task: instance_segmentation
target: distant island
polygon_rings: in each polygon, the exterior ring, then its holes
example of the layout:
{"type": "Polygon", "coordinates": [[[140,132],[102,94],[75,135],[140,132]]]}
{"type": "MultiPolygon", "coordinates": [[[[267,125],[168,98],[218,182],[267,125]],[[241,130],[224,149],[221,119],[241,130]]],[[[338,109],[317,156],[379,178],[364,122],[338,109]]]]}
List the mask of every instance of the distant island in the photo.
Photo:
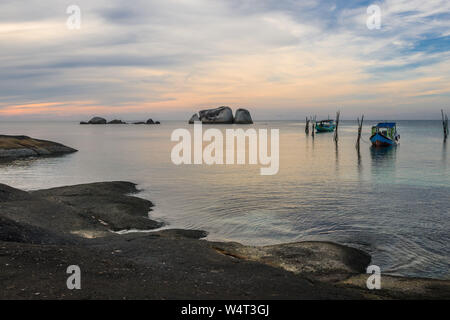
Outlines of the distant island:
{"type": "MultiPolygon", "coordinates": [[[[101,117],[95,116],[90,120],[86,122],[81,120],[80,124],[83,125],[97,125],[116,124],[129,124],[126,122],[121,120],[115,119],[108,122],[106,119],[101,117]]],[[[132,124],[141,125],[139,124],[155,125],[159,125],[161,121],[155,121],[151,118],[146,121],[141,121],[135,122],[132,124]]]]}

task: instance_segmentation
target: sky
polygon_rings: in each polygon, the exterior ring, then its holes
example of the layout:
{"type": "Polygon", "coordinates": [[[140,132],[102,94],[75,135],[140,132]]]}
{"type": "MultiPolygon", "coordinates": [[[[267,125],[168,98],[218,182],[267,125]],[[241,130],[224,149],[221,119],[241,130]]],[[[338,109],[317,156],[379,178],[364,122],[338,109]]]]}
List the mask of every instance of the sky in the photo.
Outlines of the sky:
{"type": "Polygon", "coordinates": [[[71,0],[0,1],[0,120],[87,120],[93,115],[130,120],[150,118],[185,120],[198,110],[226,105],[234,109],[241,107],[249,109],[256,120],[301,119],[308,115],[325,116],[341,110],[343,119],[352,119],[363,113],[370,119],[439,119],[441,108],[450,112],[450,0],[325,1],[293,0],[71,0]],[[66,9],[71,5],[78,5],[81,13],[80,29],[69,29],[66,24],[71,15],[66,9]],[[367,10],[371,4],[380,7],[380,29],[368,28],[367,21],[373,14],[367,10]]]}

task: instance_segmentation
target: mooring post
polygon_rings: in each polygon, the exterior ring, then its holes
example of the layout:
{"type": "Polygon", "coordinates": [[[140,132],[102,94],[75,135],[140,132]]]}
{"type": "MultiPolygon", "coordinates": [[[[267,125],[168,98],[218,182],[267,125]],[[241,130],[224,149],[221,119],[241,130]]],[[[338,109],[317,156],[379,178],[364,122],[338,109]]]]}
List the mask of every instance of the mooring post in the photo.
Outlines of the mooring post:
{"type": "Polygon", "coordinates": [[[316,116],[314,116],[312,123],[312,136],[314,139],[315,135],[316,119],[316,116]]]}
{"type": "Polygon", "coordinates": [[[308,136],[309,134],[309,126],[310,120],[307,116],[306,118],[306,121],[305,132],[308,136]]]}
{"type": "Polygon", "coordinates": [[[336,126],[335,130],[334,139],[337,144],[338,141],[338,131],[339,123],[340,115],[340,111],[337,111],[336,116],[336,126]]]}
{"type": "Polygon", "coordinates": [[[360,122],[359,118],[359,116],[357,120],[358,122],[358,136],[357,140],[356,147],[358,150],[359,152],[360,148],[360,142],[362,131],[363,122],[364,118],[364,116],[363,114],[360,122]]]}

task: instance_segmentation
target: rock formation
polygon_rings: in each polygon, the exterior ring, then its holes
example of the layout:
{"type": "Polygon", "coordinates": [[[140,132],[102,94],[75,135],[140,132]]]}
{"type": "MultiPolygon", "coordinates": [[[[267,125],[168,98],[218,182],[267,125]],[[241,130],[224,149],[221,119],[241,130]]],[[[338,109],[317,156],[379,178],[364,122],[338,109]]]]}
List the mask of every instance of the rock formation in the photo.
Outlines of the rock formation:
{"type": "Polygon", "coordinates": [[[189,123],[189,124],[193,124],[198,121],[200,121],[200,119],[197,113],[195,114],[190,118],[189,123]]]}
{"type": "Polygon", "coordinates": [[[99,117],[95,117],[91,119],[88,123],[89,124],[107,124],[107,120],[103,118],[99,117]]]}
{"type": "Polygon", "coordinates": [[[46,156],[59,155],[76,152],[77,150],[74,149],[55,142],[48,141],[35,139],[25,136],[12,136],[0,135],[0,159],[12,159],[28,157],[39,156],[46,156]]]}
{"type": "Polygon", "coordinates": [[[124,122],[121,120],[113,120],[107,123],[110,124],[126,124],[126,122],[124,122]]]}
{"type": "Polygon", "coordinates": [[[253,121],[249,111],[241,108],[236,110],[234,121],[235,124],[253,124],[253,121]]]}
{"type": "Polygon", "coordinates": [[[203,110],[199,112],[199,117],[202,122],[202,123],[209,124],[232,124],[233,122],[233,113],[231,109],[231,108],[224,106],[215,109],[211,109],[203,110]]]}
{"type": "Polygon", "coordinates": [[[193,124],[197,121],[200,121],[205,124],[233,124],[231,123],[240,124],[253,124],[253,121],[249,111],[241,108],[236,111],[236,115],[234,118],[231,108],[223,106],[218,108],[202,110],[197,115],[197,113],[192,116],[189,121],[189,124],[193,124]]]}

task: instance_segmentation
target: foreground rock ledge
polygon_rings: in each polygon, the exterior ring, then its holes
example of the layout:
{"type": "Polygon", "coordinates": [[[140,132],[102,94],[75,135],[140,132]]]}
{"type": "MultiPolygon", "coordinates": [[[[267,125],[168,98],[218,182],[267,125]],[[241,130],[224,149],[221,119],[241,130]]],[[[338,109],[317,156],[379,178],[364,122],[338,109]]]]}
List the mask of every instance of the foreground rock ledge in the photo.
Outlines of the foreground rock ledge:
{"type": "Polygon", "coordinates": [[[0,159],[7,159],[7,160],[26,157],[47,156],[55,156],[77,152],[77,150],[55,142],[30,138],[27,136],[18,136],[0,135],[0,159]]]}
{"type": "Polygon", "coordinates": [[[149,218],[152,202],[131,195],[139,191],[135,184],[127,182],[103,182],[27,192],[0,184],[0,278],[3,288],[0,292],[0,299],[381,299],[427,298],[450,299],[450,281],[402,278],[384,276],[382,281],[383,291],[368,291],[365,286],[365,269],[370,262],[370,256],[362,251],[332,243],[316,242],[305,242],[262,247],[250,247],[235,243],[211,242],[199,240],[207,236],[205,231],[175,229],[149,232],[162,226],[161,222],[154,221],[149,218]],[[83,290],[66,290],[66,267],[73,264],[79,265],[83,273],[83,290]],[[145,233],[132,233],[120,235],[114,232],[125,229],[137,229],[150,231],[145,233]]]}

